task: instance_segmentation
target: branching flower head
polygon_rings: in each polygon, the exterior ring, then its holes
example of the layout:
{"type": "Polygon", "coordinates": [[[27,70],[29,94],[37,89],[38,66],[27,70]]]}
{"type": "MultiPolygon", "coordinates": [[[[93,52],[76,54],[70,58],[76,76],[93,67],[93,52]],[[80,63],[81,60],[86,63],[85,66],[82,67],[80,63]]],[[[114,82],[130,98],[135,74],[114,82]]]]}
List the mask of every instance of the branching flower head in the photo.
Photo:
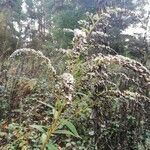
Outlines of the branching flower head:
{"type": "Polygon", "coordinates": [[[80,37],[86,38],[86,33],[83,31],[79,29],[74,29],[74,36],[79,38],[80,37]]]}
{"type": "Polygon", "coordinates": [[[75,80],[73,76],[71,75],[73,74],[67,73],[63,73],[63,74],[59,76],[59,81],[56,86],[56,91],[60,93],[58,94],[60,94],[65,97],[68,101],[69,104],[71,101],[72,101],[74,89],[75,80]]]}

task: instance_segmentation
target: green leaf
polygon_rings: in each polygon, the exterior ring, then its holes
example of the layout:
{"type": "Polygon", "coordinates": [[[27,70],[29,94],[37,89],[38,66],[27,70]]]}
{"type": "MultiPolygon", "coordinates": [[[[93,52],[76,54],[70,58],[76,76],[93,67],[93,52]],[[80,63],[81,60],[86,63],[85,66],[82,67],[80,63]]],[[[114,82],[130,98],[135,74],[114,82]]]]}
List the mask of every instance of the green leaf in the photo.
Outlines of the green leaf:
{"type": "Polygon", "coordinates": [[[41,101],[37,100],[38,102],[50,108],[54,109],[55,108],[51,105],[41,101]]]}
{"type": "Polygon", "coordinates": [[[44,128],[43,130],[44,126],[38,125],[30,125],[30,127],[34,128],[43,133],[45,133],[45,131],[44,128]]]}
{"type": "Polygon", "coordinates": [[[41,137],[41,140],[42,144],[46,141],[47,137],[47,136],[44,132],[41,137]]]}
{"type": "Polygon", "coordinates": [[[48,150],[58,150],[56,146],[54,144],[51,143],[47,144],[47,146],[48,150]]]}
{"type": "Polygon", "coordinates": [[[87,96],[87,95],[81,92],[76,92],[76,95],[87,96]]]}
{"type": "Polygon", "coordinates": [[[80,137],[74,125],[69,121],[65,120],[64,122],[63,120],[64,125],[66,125],[69,129],[74,135],[74,136],[79,137],[80,137]]]}
{"type": "Polygon", "coordinates": [[[0,137],[6,136],[8,134],[5,132],[0,132],[0,137]]]}
{"type": "Polygon", "coordinates": [[[54,119],[57,119],[58,117],[58,111],[55,109],[53,109],[54,119]]]}
{"type": "Polygon", "coordinates": [[[9,132],[12,132],[16,129],[17,125],[18,124],[13,123],[12,123],[8,125],[8,128],[9,132]]]}
{"type": "Polygon", "coordinates": [[[54,132],[57,134],[61,134],[70,135],[75,137],[79,137],[75,135],[70,131],[66,130],[58,130],[54,132]]]}

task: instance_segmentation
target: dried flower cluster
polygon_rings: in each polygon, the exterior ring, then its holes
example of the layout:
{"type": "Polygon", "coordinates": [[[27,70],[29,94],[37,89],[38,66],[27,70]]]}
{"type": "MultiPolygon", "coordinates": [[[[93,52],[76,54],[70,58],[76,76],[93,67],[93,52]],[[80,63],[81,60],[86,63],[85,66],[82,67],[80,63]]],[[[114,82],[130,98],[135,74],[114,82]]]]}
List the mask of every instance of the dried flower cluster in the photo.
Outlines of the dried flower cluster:
{"type": "Polygon", "coordinates": [[[63,96],[64,97],[68,100],[68,104],[70,104],[73,98],[74,88],[75,80],[73,76],[69,73],[63,73],[60,77],[59,75],[59,80],[55,87],[56,89],[56,93],[63,96]]]}
{"type": "Polygon", "coordinates": [[[110,55],[105,56],[100,54],[100,56],[96,57],[93,61],[98,65],[108,65],[106,66],[113,64],[117,64],[128,69],[130,69],[136,72],[137,74],[138,72],[138,75],[143,77],[143,79],[144,77],[146,81],[150,82],[150,71],[140,63],[127,57],[121,56],[123,55],[118,55],[114,56],[110,55]]]}
{"type": "Polygon", "coordinates": [[[18,49],[15,51],[10,55],[10,59],[15,59],[17,57],[29,57],[30,59],[30,57],[34,58],[32,57],[36,58],[40,58],[41,60],[40,64],[46,65],[47,66],[49,70],[51,70],[53,74],[56,74],[56,71],[52,65],[50,59],[48,57],[44,56],[44,55],[41,51],[37,51],[33,49],[28,48],[24,48],[22,49],[18,49]]]}
{"type": "Polygon", "coordinates": [[[140,63],[136,61],[126,57],[119,55],[114,56],[110,55],[105,56],[101,54],[99,54],[99,56],[93,58],[84,64],[84,67],[87,68],[87,72],[85,74],[84,80],[86,80],[86,82],[92,82],[92,84],[86,83],[87,86],[91,86],[91,90],[96,85],[98,85],[99,89],[98,91],[99,93],[101,88],[101,92],[110,89],[114,89],[122,91],[129,90],[136,92],[142,93],[141,94],[149,96],[150,82],[150,74],[149,70],[140,63]]]}

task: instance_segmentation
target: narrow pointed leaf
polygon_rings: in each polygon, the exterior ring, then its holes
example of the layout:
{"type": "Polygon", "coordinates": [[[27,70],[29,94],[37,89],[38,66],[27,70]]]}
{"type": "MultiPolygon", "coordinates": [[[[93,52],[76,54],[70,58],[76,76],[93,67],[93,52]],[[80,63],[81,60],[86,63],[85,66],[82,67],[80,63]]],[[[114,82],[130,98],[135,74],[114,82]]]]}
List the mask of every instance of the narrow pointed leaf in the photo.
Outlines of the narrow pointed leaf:
{"type": "Polygon", "coordinates": [[[58,130],[54,132],[57,134],[61,134],[70,135],[75,137],[79,137],[75,135],[70,131],[66,130],[58,130]]]}
{"type": "Polygon", "coordinates": [[[45,126],[37,125],[30,125],[30,127],[34,128],[43,133],[46,131],[42,128],[45,126]]]}
{"type": "Polygon", "coordinates": [[[65,125],[69,128],[69,129],[76,137],[80,137],[74,125],[69,121],[66,121],[65,119],[64,124],[65,125]]]}
{"type": "Polygon", "coordinates": [[[54,144],[51,143],[47,144],[47,146],[48,150],[58,150],[56,146],[54,144]]]}

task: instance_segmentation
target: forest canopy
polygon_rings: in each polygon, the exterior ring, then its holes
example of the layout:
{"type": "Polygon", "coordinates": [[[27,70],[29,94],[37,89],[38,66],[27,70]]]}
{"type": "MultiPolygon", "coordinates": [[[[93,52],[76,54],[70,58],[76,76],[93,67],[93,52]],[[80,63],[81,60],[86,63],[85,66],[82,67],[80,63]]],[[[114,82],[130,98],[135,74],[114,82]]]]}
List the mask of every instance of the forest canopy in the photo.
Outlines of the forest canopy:
{"type": "Polygon", "coordinates": [[[149,150],[150,144],[150,40],[150,0],[0,0],[0,150],[149,150]]]}

